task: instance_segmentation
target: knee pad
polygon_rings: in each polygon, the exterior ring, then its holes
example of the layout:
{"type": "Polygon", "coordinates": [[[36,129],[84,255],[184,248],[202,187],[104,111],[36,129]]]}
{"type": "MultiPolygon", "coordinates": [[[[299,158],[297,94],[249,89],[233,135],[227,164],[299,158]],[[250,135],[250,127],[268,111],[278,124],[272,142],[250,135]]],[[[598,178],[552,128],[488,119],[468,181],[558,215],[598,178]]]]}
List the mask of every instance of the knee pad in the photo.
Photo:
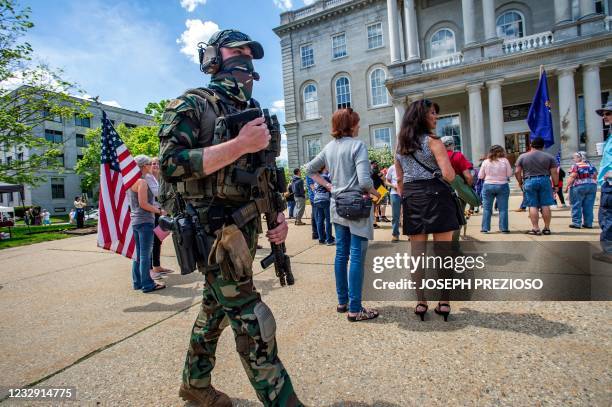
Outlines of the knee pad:
{"type": "Polygon", "coordinates": [[[275,337],[276,327],[276,323],[274,317],[270,308],[266,304],[262,302],[258,302],[255,306],[253,311],[257,319],[259,325],[261,338],[265,342],[269,342],[275,337]]]}

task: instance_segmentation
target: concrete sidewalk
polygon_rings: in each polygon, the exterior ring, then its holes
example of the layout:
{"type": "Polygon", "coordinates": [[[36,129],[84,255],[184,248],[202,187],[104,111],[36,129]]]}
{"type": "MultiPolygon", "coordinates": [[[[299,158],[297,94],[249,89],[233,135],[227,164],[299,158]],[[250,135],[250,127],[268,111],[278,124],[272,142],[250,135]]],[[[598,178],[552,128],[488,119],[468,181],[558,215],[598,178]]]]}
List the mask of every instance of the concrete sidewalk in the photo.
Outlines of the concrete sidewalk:
{"type": "MultiPolygon", "coordinates": [[[[333,269],[334,247],[320,246],[310,239],[310,226],[291,226],[287,244],[296,278],[295,286],[281,288],[272,270],[254,269],[256,285],[277,317],[279,353],[303,402],[315,406],[506,405],[609,405],[612,398],[611,302],[455,302],[448,324],[430,312],[426,322],[420,322],[412,313],[412,304],[396,302],[368,303],[380,310],[381,317],[370,323],[352,324],[334,310],[336,302],[333,269]]],[[[0,306],[3,311],[0,334],[0,398],[5,398],[7,388],[32,385],[43,387],[77,386],[78,405],[184,406],[177,394],[189,333],[198,309],[203,278],[197,272],[188,276],[170,275],[167,279],[168,289],[147,295],[131,289],[130,260],[95,248],[95,234],[0,251],[0,306]]],[[[598,230],[569,230],[569,210],[554,212],[553,235],[536,237],[523,234],[529,224],[525,213],[510,213],[511,235],[498,233],[480,234],[480,215],[473,216],[467,229],[468,239],[513,241],[564,240],[598,240],[598,230]]],[[[259,406],[236,352],[230,328],[220,338],[212,384],[231,395],[236,406],[259,406]]],[[[163,245],[162,265],[178,270],[170,240],[163,245]]],[[[390,224],[375,231],[375,240],[390,240],[390,224]]],[[[3,400],[6,405],[58,405],[49,403],[3,400]]],[[[518,197],[511,197],[511,208],[518,206],[518,197]]],[[[494,216],[492,230],[497,230],[494,216]]]]}

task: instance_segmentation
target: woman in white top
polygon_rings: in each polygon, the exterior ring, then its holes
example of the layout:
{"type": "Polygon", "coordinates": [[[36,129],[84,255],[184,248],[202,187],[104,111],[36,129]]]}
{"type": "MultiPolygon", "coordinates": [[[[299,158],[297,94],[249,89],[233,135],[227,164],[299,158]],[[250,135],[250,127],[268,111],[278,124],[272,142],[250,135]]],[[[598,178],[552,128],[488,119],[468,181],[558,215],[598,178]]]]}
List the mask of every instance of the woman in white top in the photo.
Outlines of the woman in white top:
{"type": "Polygon", "coordinates": [[[509,178],[513,173],[511,165],[505,157],[505,152],[504,148],[498,145],[493,145],[490,149],[488,157],[480,167],[478,178],[484,180],[482,192],[483,208],[483,214],[481,228],[481,232],[488,233],[490,230],[491,217],[494,199],[496,199],[499,212],[499,230],[503,233],[510,233],[508,222],[508,204],[510,193],[509,182],[509,178]]]}

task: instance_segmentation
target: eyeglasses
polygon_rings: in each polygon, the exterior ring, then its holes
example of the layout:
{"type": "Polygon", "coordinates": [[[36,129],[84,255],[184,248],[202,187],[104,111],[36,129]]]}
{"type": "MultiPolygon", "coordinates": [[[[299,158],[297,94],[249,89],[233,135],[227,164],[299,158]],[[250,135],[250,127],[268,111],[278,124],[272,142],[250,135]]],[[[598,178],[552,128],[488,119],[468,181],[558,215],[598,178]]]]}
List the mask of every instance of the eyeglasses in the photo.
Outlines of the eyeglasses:
{"type": "Polygon", "coordinates": [[[604,112],[603,116],[612,116],[612,111],[607,111],[605,112],[604,112]]]}

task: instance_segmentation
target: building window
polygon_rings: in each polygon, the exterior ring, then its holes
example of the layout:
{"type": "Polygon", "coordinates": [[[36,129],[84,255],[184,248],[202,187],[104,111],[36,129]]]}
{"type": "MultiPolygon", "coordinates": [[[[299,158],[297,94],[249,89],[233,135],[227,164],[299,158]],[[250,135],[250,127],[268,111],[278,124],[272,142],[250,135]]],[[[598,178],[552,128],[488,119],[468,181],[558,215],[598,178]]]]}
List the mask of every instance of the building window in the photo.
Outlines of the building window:
{"type": "Polygon", "coordinates": [[[89,117],[84,117],[80,116],[77,114],[76,113],[74,117],[75,119],[75,124],[76,126],[87,127],[91,127],[91,122],[89,117]]]}
{"type": "Polygon", "coordinates": [[[385,71],[381,68],[375,68],[370,74],[370,86],[372,101],[372,106],[379,106],[388,104],[388,95],[387,90],[384,84],[386,77],[385,71]]]}
{"type": "Polygon", "coordinates": [[[79,155],[81,154],[77,155],[77,162],[83,159],[84,155],[79,155]]]}
{"type": "Polygon", "coordinates": [[[22,153],[18,153],[17,156],[17,160],[19,161],[23,161],[24,159],[24,154],[22,153]]]}
{"type": "Polygon", "coordinates": [[[367,26],[368,49],[372,49],[384,46],[383,45],[383,36],[382,23],[378,22],[380,23],[370,24],[372,25],[367,26]]]}
{"type": "Polygon", "coordinates": [[[304,45],[300,47],[301,60],[301,66],[302,68],[306,68],[311,66],[314,65],[314,51],[311,44],[307,45],[304,45]]]}
{"type": "Polygon", "coordinates": [[[63,141],[63,133],[60,131],[45,129],[45,139],[50,142],[55,143],[62,143],[63,141]]]}
{"type": "Polygon", "coordinates": [[[7,156],[6,159],[6,165],[10,167],[12,163],[12,156],[7,156]]]}
{"type": "Polygon", "coordinates": [[[515,11],[507,11],[498,17],[496,22],[497,30],[497,36],[503,38],[508,39],[519,38],[525,36],[524,29],[524,18],[519,12],[515,11]]]}
{"type": "Polygon", "coordinates": [[[318,100],[317,89],[314,84],[309,84],[305,86],[303,93],[304,119],[304,120],[315,119],[319,117],[318,108],[318,100]]]}
{"type": "Polygon", "coordinates": [[[383,128],[378,128],[374,129],[373,140],[374,138],[374,147],[376,148],[391,147],[391,129],[387,127],[383,128]]]}
{"type": "Polygon", "coordinates": [[[332,58],[334,59],[343,57],[347,55],[346,40],[346,35],[343,33],[332,37],[332,58]]]}
{"type": "Polygon", "coordinates": [[[318,138],[311,138],[306,140],[306,147],[307,161],[311,161],[321,150],[321,146],[320,139],[318,138]]]}
{"type": "Polygon", "coordinates": [[[66,212],[66,208],[64,207],[55,207],[54,209],[54,213],[64,213],[66,212]]]}
{"type": "Polygon", "coordinates": [[[44,120],[57,122],[61,123],[62,121],[62,117],[56,114],[52,114],[48,108],[45,108],[43,111],[42,116],[46,119],[44,120]]]}
{"type": "Polygon", "coordinates": [[[51,187],[52,199],[65,199],[64,183],[64,179],[62,178],[51,178],[51,187]]]}
{"type": "Polygon", "coordinates": [[[343,76],[337,79],[335,83],[336,95],[336,105],[337,109],[347,108],[351,106],[351,96],[350,83],[348,78],[343,76]]]}
{"type": "Polygon", "coordinates": [[[128,128],[136,128],[137,126],[137,125],[129,123],[124,123],[124,125],[128,128]]]}
{"type": "Polygon", "coordinates": [[[450,115],[438,117],[437,122],[436,129],[436,133],[439,137],[450,136],[454,137],[455,145],[455,151],[462,151],[462,143],[461,132],[460,117],[459,113],[450,115]]]}
{"type": "Polygon", "coordinates": [[[431,38],[431,58],[439,57],[451,54],[456,52],[456,46],[454,33],[450,29],[444,28],[434,33],[431,38]]]}
{"type": "Polygon", "coordinates": [[[87,147],[88,145],[85,135],[81,134],[76,134],[76,146],[79,147],[87,147]]]}

